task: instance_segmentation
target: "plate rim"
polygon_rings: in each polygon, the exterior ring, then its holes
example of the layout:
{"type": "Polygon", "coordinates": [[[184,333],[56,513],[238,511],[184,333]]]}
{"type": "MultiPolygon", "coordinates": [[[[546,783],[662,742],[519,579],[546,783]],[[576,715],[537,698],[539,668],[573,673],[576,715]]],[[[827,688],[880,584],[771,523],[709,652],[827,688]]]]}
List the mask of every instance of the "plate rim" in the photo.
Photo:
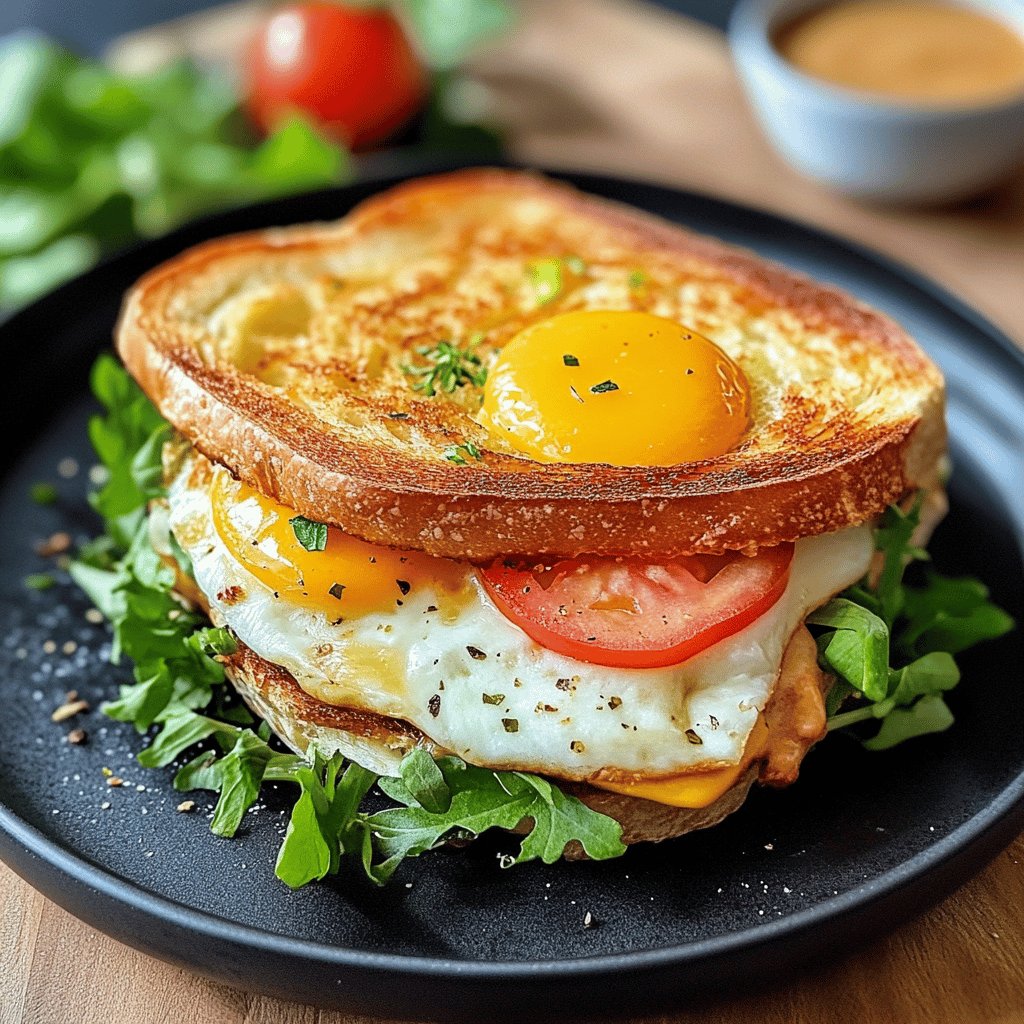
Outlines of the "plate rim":
{"type": "MultiPolygon", "coordinates": [[[[826,922],[840,926],[930,876],[966,863],[979,870],[1024,828],[1024,769],[984,807],[938,841],[870,881],[788,915],[711,938],[642,950],[549,960],[465,960],[352,949],[284,935],[236,922],[156,893],[82,857],[18,816],[0,797],[0,854],[21,877],[40,875],[38,869],[19,870],[35,860],[66,883],[74,883],[157,922],[198,933],[214,941],[230,941],[264,954],[295,957],[322,967],[368,969],[420,980],[439,978],[505,982],[534,979],[585,979],[691,965],[784,942],[795,944],[826,922]]],[[[732,199],[655,182],[590,171],[492,160],[485,163],[433,158],[414,160],[399,152],[365,162],[366,172],[350,184],[234,208],[198,218],[156,239],[142,241],[109,256],[94,267],[13,314],[0,327],[0,335],[38,317],[40,309],[56,304],[83,284],[137,258],[141,253],[249,210],[281,209],[303,198],[336,196],[350,199],[352,190],[385,188],[415,176],[477,166],[531,169],[569,182],[586,191],[639,189],[691,204],[703,203],[729,218],[802,233],[884,271],[980,333],[1024,377],[1024,349],[959,295],[902,260],[803,220],[732,199]]],[[[904,911],[891,919],[894,926],[949,895],[964,879],[938,884],[934,891],[913,893],[904,911]]],[[[66,909],[70,900],[55,899],[52,885],[43,893],[66,909]]],[[[859,934],[891,930],[887,922],[859,934]]]]}

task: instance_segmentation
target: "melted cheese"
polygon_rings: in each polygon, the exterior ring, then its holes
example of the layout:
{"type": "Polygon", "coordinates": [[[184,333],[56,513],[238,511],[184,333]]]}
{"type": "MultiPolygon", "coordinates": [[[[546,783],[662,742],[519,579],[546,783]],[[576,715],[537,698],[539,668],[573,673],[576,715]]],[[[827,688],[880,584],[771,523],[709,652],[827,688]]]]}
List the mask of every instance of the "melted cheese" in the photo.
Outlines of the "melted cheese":
{"type": "Polygon", "coordinates": [[[677,776],[619,783],[591,780],[591,785],[601,789],[677,807],[693,809],[707,807],[726,793],[740,778],[754,759],[765,752],[768,742],[768,730],[762,715],[751,732],[746,746],[743,761],[738,764],[712,770],[683,773],[677,776]]]}

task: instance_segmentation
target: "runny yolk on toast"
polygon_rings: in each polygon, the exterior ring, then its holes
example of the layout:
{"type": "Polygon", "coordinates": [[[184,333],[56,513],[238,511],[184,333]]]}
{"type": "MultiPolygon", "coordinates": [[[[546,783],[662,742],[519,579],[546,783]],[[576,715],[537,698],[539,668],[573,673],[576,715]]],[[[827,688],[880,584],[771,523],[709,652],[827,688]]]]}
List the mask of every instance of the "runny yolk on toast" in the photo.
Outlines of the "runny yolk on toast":
{"type": "Polygon", "coordinates": [[[668,319],[637,311],[572,311],[527,326],[506,345],[488,375],[480,419],[491,432],[505,439],[514,449],[538,461],[622,465],[671,465],[713,458],[734,449],[749,426],[750,390],[743,372],[725,352],[699,333],[668,319]]]}

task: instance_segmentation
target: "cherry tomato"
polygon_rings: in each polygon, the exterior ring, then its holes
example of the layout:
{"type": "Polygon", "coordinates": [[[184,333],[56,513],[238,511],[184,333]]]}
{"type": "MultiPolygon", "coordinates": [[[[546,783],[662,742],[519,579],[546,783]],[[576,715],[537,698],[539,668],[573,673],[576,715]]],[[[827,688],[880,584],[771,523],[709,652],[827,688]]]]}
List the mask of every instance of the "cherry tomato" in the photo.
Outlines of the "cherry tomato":
{"type": "Polygon", "coordinates": [[[786,544],[762,551],[753,559],[739,554],[677,558],[659,566],[632,559],[580,558],[524,567],[500,561],[481,571],[482,582],[500,610],[542,646],[582,661],[616,667],[649,668],[678,664],[745,627],[769,610],[781,598],[788,581],[794,547],[786,544]]]}
{"type": "Polygon", "coordinates": [[[275,11],[253,40],[247,64],[249,114],[264,131],[270,131],[281,117],[294,110],[304,112],[353,148],[368,147],[392,134],[420,107],[426,92],[426,74],[400,25],[387,9],[347,7],[337,3],[319,2],[285,6],[275,11]]]}

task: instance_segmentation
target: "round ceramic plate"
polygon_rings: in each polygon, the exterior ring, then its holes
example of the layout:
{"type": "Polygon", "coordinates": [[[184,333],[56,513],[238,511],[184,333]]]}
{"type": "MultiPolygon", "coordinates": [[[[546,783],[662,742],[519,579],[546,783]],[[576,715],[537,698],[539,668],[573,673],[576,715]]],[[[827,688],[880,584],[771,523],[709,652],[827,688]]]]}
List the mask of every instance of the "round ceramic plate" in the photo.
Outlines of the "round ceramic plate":
{"type": "MultiPolygon", "coordinates": [[[[0,329],[9,392],[0,407],[3,438],[0,699],[5,714],[0,754],[0,857],[49,897],[102,931],[154,955],[245,989],[385,1016],[503,1019],[642,1012],[781,976],[812,959],[831,958],[939,899],[983,865],[1024,826],[1024,673],[1019,632],[962,657],[964,680],[949,701],[958,719],[951,730],[884,753],[867,753],[846,736],[831,737],[808,756],[798,783],[785,791],[755,791],[741,810],[715,829],[632,851],[616,862],[499,867],[499,856],[513,841],[500,835],[407,862],[390,887],[379,891],[352,875],[292,893],[274,878],[273,865],[287,815],[285,802],[272,792],[233,842],[209,834],[205,795],[192,815],[177,813],[170,772],[143,771],[133,761],[143,739],[94,711],[83,719],[88,744],[71,746],[49,715],[72,687],[96,707],[129,673],[107,663],[107,629],[84,618],[87,603],[66,580],[46,592],[25,590],[22,577],[45,568],[32,543],[60,528],[84,538],[96,528],[85,499],[89,466],[87,372],[96,353],[108,345],[122,293],[143,271],[204,238],[240,230],[341,216],[358,200],[394,182],[378,181],[227,213],[118,257],[19,314],[0,329]],[[35,481],[57,483],[58,505],[40,509],[27,496],[35,481]],[[116,791],[105,784],[104,767],[128,782],[116,791]]],[[[807,227],[706,197],[608,178],[569,175],[588,192],[627,202],[837,284],[900,320],[942,366],[949,384],[949,422],[955,467],[951,511],[931,546],[939,568],[981,576],[1001,604],[1022,619],[1021,539],[1024,534],[1024,356],[1003,336],[940,289],[881,259],[807,227]]]]}

